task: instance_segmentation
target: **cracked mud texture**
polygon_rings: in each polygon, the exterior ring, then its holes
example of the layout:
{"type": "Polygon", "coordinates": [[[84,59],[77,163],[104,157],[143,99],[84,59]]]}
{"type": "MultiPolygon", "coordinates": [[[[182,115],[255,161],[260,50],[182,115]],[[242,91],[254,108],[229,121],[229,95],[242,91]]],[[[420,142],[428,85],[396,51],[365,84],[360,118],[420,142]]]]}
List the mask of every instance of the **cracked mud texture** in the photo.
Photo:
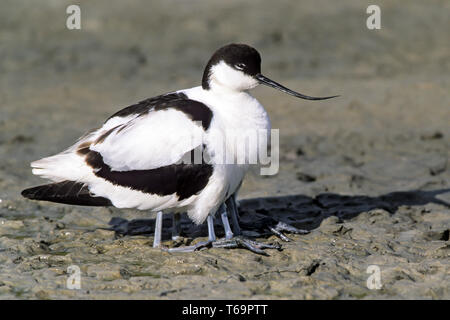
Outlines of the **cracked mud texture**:
{"type": "MultiPolygon", "coordinates": [[[[33,7],[26,1],[2,0],[0,16],[0,299],[209,299],[213,298],[260,299],[450,299],[450,208],[450,174],[448,161],[450,142],[450,40],[448,34],[450,2],[409,0],[407,7],[398,1],[380,1],[383,29],[370,32],[365,26],[367,1],[289,1],[215,2],[194,0],[186,2],[172,1],[82,1],[82,31],[68,31],[65,27],[65,9],[71,1],[41,1],[33,7]],[[202,68],[214,49],[228,42],[246,42],[256,47],[263,56],[263,72],[269,77],[303,93],[317,96],[339,94],[341,98],[320,102],[299,100],[265,87],[252,91],[270,113],[273,128],[280,128],[280,172],[274,176],[260,176],[255,168],[247,176],[239,196],[242,224],[247,233],[264,242],[281,241],[265,231],[264,221],[275,219],[312,231],[306,235],[287,235],[294,241],[282,244],[284,251],[269,250],[268,258],[242,250],[211,249],[193,253],[167,253],[151,248],[153,216],[147,212],[106,208],[87,208],[29,201],[20,197],[21,189],[44,182],[31,174],[28,162],[63,150],[89,129],[95,127],[120,108],[151,96],[200,84],[202,68]],[[138,221],[145,231],[138,235],[118,236],[106,229],[112,217],[138,221]],[[66,289],[67,267],[74,264],[81,268],[81,290],[66,289]],[[366,287],[368,265],[380,266],[382,289],[373,291],[366,287]]],[[[205,226],[195,227],[183,220],[184,243],[198,237],[206,238],[205,226]]],[[[169,238],[170,217],[166,217],[164,239],[169,238]]]]}

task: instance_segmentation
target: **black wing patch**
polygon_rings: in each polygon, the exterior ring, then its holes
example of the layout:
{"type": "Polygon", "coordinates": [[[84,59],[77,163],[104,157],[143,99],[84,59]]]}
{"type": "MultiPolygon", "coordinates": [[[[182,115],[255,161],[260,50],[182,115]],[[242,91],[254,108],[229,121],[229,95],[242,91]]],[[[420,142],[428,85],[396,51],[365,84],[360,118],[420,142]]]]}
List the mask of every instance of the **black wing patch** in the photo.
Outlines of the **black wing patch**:
{"type": "Polygon", "coordinates": [[[186,114],[194,121],[200,121],[204,130],[208,130],[212,117],[212,112],[209,107],[202,103],[195,100],[187,99],[178,101],[170,102],[163,105],[157,105],[155,108],[156,111],[171,108],[178,110],[186,114]]]}
{"type": "Polygon", "coordinates": [[[141,115],[146,113],[156,106],[159,105],[164,105],[170,102],[184,100],[188,97],[183,93],[168,93],[170,94],[160,95],[155,97],[149,98],[127,107],[117,112],[107,119],[106,121],[114,117],[126,117],[130,115],[141,115]]]}
{"type": "Polygon", "coordinates": [[[40,200],[73,205],[94,206],[112,206],[112,203],[107,198],[97,197],[91,195],[87,186],[83,183],[71,181],[62,181],[62,182],[43,185],[23,190],[21,195],[29,199],[36,200],[40,200]]]}
{"type": "Polygon", "coordinates": [[[90,151],[86,156],[86,163],[94,169],[94,174],[116,185],[126,187],[149,194],[156,194],[162,196],[174,194],[178,195],[179,200],[185,199],[200,192],[206,186],[213,171],[212,165],[203,163],[199,164],[174,164],[158,168],[145,170],[117,171],[113,171],[108,165],[104,163],[102,155],[94,151],[90,151]]]}
{"type": "Polygon", "coordinates": [[[136,104],[127,107],[117,112],[107,119],[108,120],[115,117],[125,117],[131,115],[143,116],[153,109],[155,111],[173,108],[183,112],[187,115],[194,121],[201,121],[202,127],[206,130],[208,129],[213,115],[209,107],[199,101],[188,99],[187,95],[183,93],[169,93],[144,100],[136,104]]]}

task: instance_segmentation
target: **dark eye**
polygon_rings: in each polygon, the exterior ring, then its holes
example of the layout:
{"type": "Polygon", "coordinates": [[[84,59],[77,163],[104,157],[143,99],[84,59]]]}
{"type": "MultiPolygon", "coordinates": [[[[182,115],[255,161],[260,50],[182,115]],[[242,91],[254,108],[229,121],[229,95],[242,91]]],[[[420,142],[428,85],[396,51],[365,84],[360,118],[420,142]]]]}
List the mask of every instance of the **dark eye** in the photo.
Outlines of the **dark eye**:
{"type": "Polygon", "coordinates": [[[235,68],[239,70],[242,70],[247,66],[243,63],[237,63],[236,65],[235,63],[235,68]]]}

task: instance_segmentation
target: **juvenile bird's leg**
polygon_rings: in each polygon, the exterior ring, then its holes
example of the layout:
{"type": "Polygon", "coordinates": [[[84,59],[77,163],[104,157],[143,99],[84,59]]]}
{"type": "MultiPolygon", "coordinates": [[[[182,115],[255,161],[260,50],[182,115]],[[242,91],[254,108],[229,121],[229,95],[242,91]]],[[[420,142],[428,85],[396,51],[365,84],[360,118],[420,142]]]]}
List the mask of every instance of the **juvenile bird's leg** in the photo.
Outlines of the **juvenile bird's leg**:
{"type": "MultiPolygon", "coordinates": [[[[208,231],[208,241],[203,241],[191,246],[163,249],[170,252],[191,252],[211,247],[224,248],[244,248],[259,254],[268,255],[262,249],[281,249],[280,244],[267,244],[254,241],[241,236],[241,231],[238,220],[238,213],[236,199],[236,194],[232,194],[219,208],[218,213],[220,213],[221,219],[224,227],[225,235],[225,239],[221,239],[217,240],[214,230],[214,218],[210,214],[207,219],[208,231]],[[232,220],[232,227],[231,229],[228,217],[228,212],[232,220]]],[[[284,241],[292,241],[282,233],[284,231],[297,234],[308,234],[308,230],[299,229],[279,220],[276,225],[268,227],[270,231],[284,241]]],[[[180,233],[181,228],[180,219],[180,214],[173,214],[173,220],[172,239],[176,240],[180,233]]],[[[156,229],[155,231],[155,240],[156,238],[156,229]]]]}
{"type": "Polygon", "coordinates": [[[282,250],[281,245],[277,243],[275,244],[267,244],[255,241],[245,238],[241,236],[237,236],[231,239],[223,239],[213,242],[211,246],[218,248],[225,248],[230,249],[239,248],[243,248],[258,254],[269,256],[263,249],[273,249],[282,250]]]}
{"type": "MultiPolygon", "coordinates": [[[[292,241],[290,238],[283,234],[283,231],[296,234],[308,234],[309,230],[299,229],[279,220],[275,227],[268,227],[269,231],[274,234],[282,240],[288,242],[292,241]]],[[[236,192],[226,200],[226,204],[230,209],[229,211],[232,219],[233,231],[235,235],[240,235],[241,231],[240,226],[238,221],[239,214],[237,208],[236,192]]]]}
{"type": "MultiPolygon", "coordinates": [[[[276,245],[260,243],[240,236],[235,237],[231,229],[228,219],[227,204],[222,204],[219,210],[220,212],[225,232],[225,239],[220,239],[212,242],[212,247],[222,248],[226,248],[230,249],[235,248],[244,248],[258,254],[269,255],[261,249],[281,249],[280,245],[276,245]]],[[[229,202],[234,204],[235,199],[228,198],[232,200],[229,202]]],[[[230,214],[233,215],[233,210],[229,210],[230,214]]],[[[236,224],[238,227],[240,225],[236,224]]]]}
{"type": "Polygon", "coordinates": [[[155,230],[154,235],[153,248],[157,248],[160,247],[161,243],[162,225],[163,218],[163,214],[162,211],[158,211],[157,214],[155,224],[155,230]]]}
{"type": "Polygon", "coordinates": [[[226,205],[229,209],[230,214],[232,222],[233,231],[234,235],[239,235],[241,234],[241,230],[239,225],[238,214],[236,199],[236,193],[235,193],[226,200],[226,205]]]}
{"type": "Polygon", "coordinates": [[[173,248],[163,248],[163,250],[170,252],[192,252],[205,248],[211,247],[212,243],[216,241],[216,237],[214,229],[214,218],[212,215],[208,215],[207,219],[208,233],[208,240],[199,242],[194,245],[190,246],[179,247],[173,248]]]}
{"type": "Polygon", "coordinates": [[[225,204],[223,204],[220,208],[219,210],[221,211],[221,217],[224,228],[225,234],[225,239],[229,240],[229,239],[233,238],[234,235],[232,229],[231,231],[230,225],[228,220],[227,205],[225,204]]]}
{"type": "Polygon", "coordinates": [[[180,237],[181,232],[181,228],[180,213],[173,213],[172,222],[172,240],[175,241],[179,239],[180,237]]]}
{"type": "MultiPolygon", "coordinates": [[[[225,235],[225,239],[221,239],[217,240],[214,231],[214,218],[211,214],[207,217],[208,231],[208,241],[199,242],[191,246],[163,249],[169,252],[191,252],[212,247],[232,249],[235,248],[242,248],[247,249],[257,254],[268,255],[263,249],[276,249],[280,250],[281,246],[278,244],[267,244],[254,241],[241,236],[235,236],[230,226],[228,218],[228,212],[232,215],[233,210],[227,210],[227,206],[224,202],[219,208],[218,213],[219,211],[224,227],[225,235]]],[[[230,203],[236,200],[231,198],[230,203]]],[[[239,226],[236,222],[235,226],[239,226]]]]}
{"type": "Polygon", "coordinates": [[[295,227],[281,221],[279,221],[275,227],[271,228],[271,231],[275,233],[278,232],[284,231],[296,234],[306,234],[310,233],[310,231],[303,229],[299,229],[295,227]]]}

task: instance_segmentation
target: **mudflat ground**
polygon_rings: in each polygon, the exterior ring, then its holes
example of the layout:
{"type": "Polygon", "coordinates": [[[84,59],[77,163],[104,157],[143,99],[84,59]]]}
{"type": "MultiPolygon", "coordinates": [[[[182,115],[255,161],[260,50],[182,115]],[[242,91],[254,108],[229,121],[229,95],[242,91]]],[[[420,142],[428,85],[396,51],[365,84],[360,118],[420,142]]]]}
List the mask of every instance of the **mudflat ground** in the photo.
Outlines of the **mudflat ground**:
{"type": "MultiPolygon", "coordinates": [[[[365,26],[367,1],[248,1],[139,1],[81,1],[82,30],[69,31],[65,27],[67,1],[36,1],[0,0],[0,299],[217,299],[386,299],[399,298],[450,299],[450,173],[448,160],[450,143],[450,38],[449,1],[378,1],[382,11],[382,30],[368,30],[365,26]],[[294,241],[282,244],[283,251],[269,250],[270,256],[259,256],[245,250],[211,249],[190,254],[164,252],[151,248],[153,216],[145,212],[104,208],[87,208],[29,201],[20,197],[21,189],[44,182],[30,173],[29,162],[66,149],[75,139],[119,109],[150,96],[199,85],[203,68],[213,50],[229,42],[245,42],[257,48],[263,56],[263,73],[302,93],[313,95],[341,94],[340,98],[322,102],[299,100],[268,88],[256,88],[254,94],[270,113],[273,128],[280,128],[280,169],[278,175],[261,177],[255,169],[247,177],[239,194],[243,228],[262,242],[282,241],[263,230],[265,222],[277,220],[312,231],[306,235],[287,235],[294,241]],[[142,223],[151,233],[119,237],[107,229],[112,218],[151,219],[142,223]],[[66,289],[67,267],[74,264],[81,268],[81,290],[66,289]],[[380,267],[382,289],[373,291],[366,286],[368,265],[380,267]]],[[[186,243],[198,236],[207,236],[204,227],[193,227],[186,219],[182,225],[186,243]]]]}

